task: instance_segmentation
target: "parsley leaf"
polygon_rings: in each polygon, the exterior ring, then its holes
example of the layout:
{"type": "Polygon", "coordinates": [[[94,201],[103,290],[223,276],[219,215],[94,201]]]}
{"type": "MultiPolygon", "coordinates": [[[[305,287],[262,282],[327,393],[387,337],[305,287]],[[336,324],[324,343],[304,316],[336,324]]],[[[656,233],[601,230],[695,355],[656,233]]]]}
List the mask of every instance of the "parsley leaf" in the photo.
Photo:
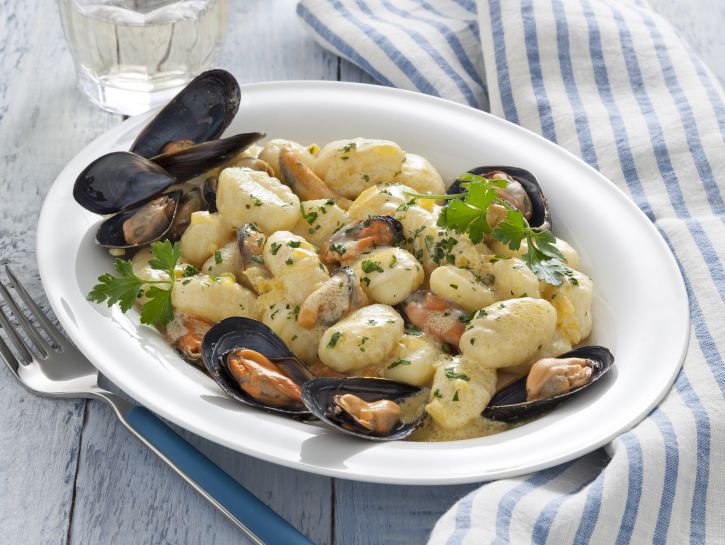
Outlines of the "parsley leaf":
{"type": "Polygon", "coordinates": [[[388,369],[392,369],[398,366],[403,365],[411,365],[411,361],[403,359],[398,358],[397,360],[391,363],[388,367],[388,369]]]}
{"type": "MultiPolygon", "coordinates": [[[[141,323],[163,325],[174,319],[171,301],[171,294],[176,278],[175,270],[180,254],[180,243],[173,244],[169,241],[155,242],[152,247],[153,258],[149,262],[149,267],[166,272],[168,276],[168,280],[147,280],[139,277],[135,274],[130,260],[115,259],[114,265],[118,276],[106,273],[98,277],[99,283],[94,285],[86,300],[100,304],[104,302],[110,307],[117,303],[123,312],[128,311],[142,294],[146,296],[147,300],[141,307],[141,323]],[[166,285],[169,289],[163,289],[157,285],[166,285]],[[150,286],[143,292],[144,285],[150,286]]],[[[184,276],[192,276],[198,273],[195,268],[191,270],[188,266],[184,271],[184,276]]]]}
{"type": "Polygon", "coordinates": [[[466,381],[470,381],[470,377],[467,374],[463,373],[456,372],[454,367],[447,367],[445,370],[445,376],[449,379],[458,379],[466,381]]]}
{"type": "Polygon", "coordinates": [[[385,272],[381,265],[378,261],[370,260],[365,260],[361,263],[361,267],[364,273],[370,273],[375,271],[380,272],[385,272]]]}
{"type": "Polygon", "coordinates": [[[407,193],[417,198],[446,199],[450,201],[442,210],[436,225],[461,233],[466,233],[474,244],[482,242],[484,235],[490,235],[515,252],[521,248],[522,241],[526,240],[527,250],[521,257],[539,279],[556,286],[561,284],[567,269],[565,258],[556,246],[556,239],[550,231],[531,227],[523,214],[497,195],[496,188],[505,188],[508,181],[495,179],[490,180],[467,172],[459,178],[464,191],[455,195],[427,195],[407,193]],[[494,203],[507,208],[506,220],[500,221],[493,230],[487,220],[487,213],[490,207],[494,203]]]}

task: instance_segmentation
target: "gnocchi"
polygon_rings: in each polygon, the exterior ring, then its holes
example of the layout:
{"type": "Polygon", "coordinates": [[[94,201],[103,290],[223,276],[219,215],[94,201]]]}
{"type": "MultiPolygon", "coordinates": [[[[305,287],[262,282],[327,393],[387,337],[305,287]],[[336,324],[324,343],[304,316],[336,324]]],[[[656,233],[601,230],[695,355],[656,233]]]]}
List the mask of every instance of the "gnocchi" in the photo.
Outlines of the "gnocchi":
{"type": "Polygon", "coordinates": [[[352,266],[357,276],[360,280],[361,285],[366,294],[372,301],[391,305],[395,305],[401,302],[418,288],[424,282],[424,275],[423,268],[411,254],[402,248],[381,248],[365,254],[352,266]]]}

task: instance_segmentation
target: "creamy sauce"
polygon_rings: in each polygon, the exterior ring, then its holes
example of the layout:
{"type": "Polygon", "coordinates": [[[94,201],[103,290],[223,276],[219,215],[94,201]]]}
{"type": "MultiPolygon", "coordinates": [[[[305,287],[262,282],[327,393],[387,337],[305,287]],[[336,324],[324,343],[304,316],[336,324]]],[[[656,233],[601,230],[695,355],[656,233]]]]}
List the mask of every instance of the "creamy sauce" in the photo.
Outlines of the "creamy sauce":
{"type": "Polygon", "coordinates": [[[425,406],[428,400],[429,394],[429,389],[423,388],[421,391],[404,399],[398,403],[401,410],[401,415],[400,420],[406,424],[417,420],[425,409],[425,406]]]}
{"type": "Polygon", "coordinates": [[[514,427],[514,425],[503,422],[487,419],[481,416],[472,420],[462,427],[454,429],[447,429],[440,426],[431,418],[427,418],[418,430],[415,431],[407,440],[412,441],[425,442],[451,441],[475,438],[491,435],[505,431],[514,427]]]}

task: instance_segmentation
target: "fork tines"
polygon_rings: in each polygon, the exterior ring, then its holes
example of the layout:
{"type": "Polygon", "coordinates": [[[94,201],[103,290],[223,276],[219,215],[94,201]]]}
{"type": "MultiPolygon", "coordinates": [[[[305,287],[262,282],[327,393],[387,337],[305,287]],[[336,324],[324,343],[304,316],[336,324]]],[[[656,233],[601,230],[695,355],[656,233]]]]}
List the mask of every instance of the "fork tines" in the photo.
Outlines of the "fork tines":
{"type": "MultiPolygon", "coordinates": [[[[4,283],[0,280],[0,303],[4,302],[6,308],[0,307],[0,325],[15,348],[22,362],[28,364],[34,360],[33,349],[37,351],[42,359],[46,358],[53,349],[53,345],[44,339],[39,329],[29,320],[4,283]],[[11,323],[10,314],[5,309],[9,309],[26,334],[29,342],[23,339],[18,328],[11,323]]],[[[6,271],[18,296],[23,302],[30,317],[40,324],[52,341],[62,350],[64,344],[60,333],[30,296],[10,268],[6,266],[6,271]]],[[[0,336],[0,354],[12,371],[17,370],[18,360],[4,339],[0,336]]]]}

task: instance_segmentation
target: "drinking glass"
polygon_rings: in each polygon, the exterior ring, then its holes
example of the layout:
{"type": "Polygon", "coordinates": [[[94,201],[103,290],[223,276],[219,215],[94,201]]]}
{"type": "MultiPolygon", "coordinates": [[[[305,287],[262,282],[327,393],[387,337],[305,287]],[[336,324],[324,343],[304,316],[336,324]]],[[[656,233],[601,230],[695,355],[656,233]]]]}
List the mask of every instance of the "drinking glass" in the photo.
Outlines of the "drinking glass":
{"type": "Polygon", "coordinates": [[[229,0],[58,0],[67,42],[75,63],[80,89],[96,104],[108,111],[132,116],[147,111],[169,100],[192,78],[214,62],[226,24],[229,0]]]}

